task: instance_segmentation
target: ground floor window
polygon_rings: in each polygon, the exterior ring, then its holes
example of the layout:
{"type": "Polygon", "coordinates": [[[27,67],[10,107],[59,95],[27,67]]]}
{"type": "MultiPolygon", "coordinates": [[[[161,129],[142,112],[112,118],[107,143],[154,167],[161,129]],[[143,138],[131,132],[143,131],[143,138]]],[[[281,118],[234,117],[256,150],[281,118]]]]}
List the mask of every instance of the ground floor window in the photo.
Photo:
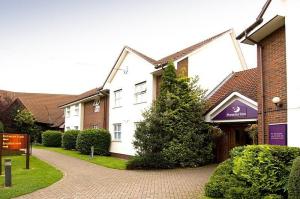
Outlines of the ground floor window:
{"type": "Polygon", "coordinates": [[[114,129],[114,133],[113,137],[115,141],[121,141],[121,123],[117,123],[113,124],[114,129]]]}

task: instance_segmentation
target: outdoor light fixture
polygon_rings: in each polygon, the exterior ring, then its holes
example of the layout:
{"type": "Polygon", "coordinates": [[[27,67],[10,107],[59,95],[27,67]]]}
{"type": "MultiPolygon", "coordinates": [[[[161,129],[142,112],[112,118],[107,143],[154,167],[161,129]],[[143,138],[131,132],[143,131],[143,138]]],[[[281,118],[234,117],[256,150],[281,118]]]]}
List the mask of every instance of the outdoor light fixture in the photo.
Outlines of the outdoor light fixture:
{"type": "Polygon", "coordinates": [[[277,107],[279,107],[283,104],[281,104],[281,100],[280,97],[274,97],[273,96],[272,101],[277,107]]]}

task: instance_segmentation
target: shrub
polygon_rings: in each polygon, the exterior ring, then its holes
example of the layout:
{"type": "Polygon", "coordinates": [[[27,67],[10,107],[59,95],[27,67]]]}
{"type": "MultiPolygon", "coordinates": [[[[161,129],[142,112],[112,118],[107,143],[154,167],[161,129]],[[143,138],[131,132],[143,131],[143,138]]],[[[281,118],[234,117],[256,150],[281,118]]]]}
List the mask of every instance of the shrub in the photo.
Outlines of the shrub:
{"type": "Polygon", "coordinates": [[[91,150],[91,147],[94,146],[94,154],[103,155],[109,155],[109,149],[111,141],[111,137],[109,132],[107,130],[103,129],[88,129],[79,133],[77,139],[76,144],[76,148],[80,153],[85,154],[90,154],[91,150]]]}
{"type": "Polygon", "coordinates": [[[276,194],[283,197],[287,197],[287,190],[288,178],[291,168],[293,160],[300,154],[300,148],[282,146],[260,145],[249,145],[251,146],[235,147],[230,153],[230,159],[220,164],[208,182],[205,187],[205,194],[210,197],[223,198],[226,196],[228,198],[247,198],[242,193],[250,193],[248,194],[260,198],[257,195],[258,192],[261,196],[275,197],[276,194]]]}
{"type": "Polygon", "coordinates": [[[225,198],[228,199],[257,199],[261,198],[260,194],[257,189],[253,188],[254,187],[249,188],[241,187],[232,187],[227,190],[226,190],[225,194],[225,198]]]}
{"type": "Polygon", "coordinates": [[[76,143],[77,137],[80,132],[79,130],[70,130],[63,133],[62,138],[62,147],[65,149],[76,149],[76,143]]]}
{"type": "Polygon", "coordinates": [[[61,145],[62,133],[59,131],[48,130],[42,133],[42,143],[44,146],[51,147],[60,147],[61,145]]]}
{"type": "Polygon", "coordinates": [[[227,190],[232,187],[246,186],[246,183],[237,179],[235,175],[232,172],[232,160],[228,159],[219,165],[212,176],[211,176],[209,181],[205,186],[205,195],[209,197],[218,198],[224,198],[226,190],[227,190]]]}
{"type": "Polygon", "coordinates": [[[129,169],[166,169],[173,168],[174,166],[173,164],[168,161],[160,154],[150,154],[152,155],[148,155],[138,156],[134,157],[128,161],[126,166],[128,170],[129,169]]]}
{"type": "Polygon", "coordinates": [[[263,199],[282,199],[284,198],[280,195],[274,194],[270,194],[268,195],[263,197],[263,199]]]}
{"type": "Polygon", "coordinates": [[[252,145],[244,148],[242,152],[233,157],[233,173],[246,182],[252,186],[257,188],[262,193],[279,193],[283,196],[286,191],[286,187],[288,180],[289,175],[292,162],[300,153],[300,148],[296,148],[283,146],[277,146],[263,145],[255,146],[257,145],[252,145]]]}
{"type": "Polygon", "coordinates": [[[289,177],[288,186],[288,198],[291,199],[299,199],[300,197],[300,157],[298,157],[294,160],[289,177]]]}

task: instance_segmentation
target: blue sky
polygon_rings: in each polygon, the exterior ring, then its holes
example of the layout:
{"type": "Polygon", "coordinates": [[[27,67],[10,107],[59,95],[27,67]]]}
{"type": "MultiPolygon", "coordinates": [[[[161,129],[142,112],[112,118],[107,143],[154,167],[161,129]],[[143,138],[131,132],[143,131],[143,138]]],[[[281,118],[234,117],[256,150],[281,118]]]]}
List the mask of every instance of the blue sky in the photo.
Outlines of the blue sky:
{"type": "MultiPolygon", "coordinates": [[[[254,21],[265,1],[261,0],[227,0],[223,1],[217,0],[187,0],[183,1],[159,0],[146,1],[128,0],[97,0],[0,0],[0,88],[15,91],[61,93],[80,93],[92,88],[102,85],[104,80],[124,45],[128,45],[135,49],[140,51],[153,58],[157,59],[198,42],[206,38],[233,27],[237,34],[254,21]]],[[[255,53],[255,47],[241,46],[247,62],[250,67],[256,66],[255,53]]]]}

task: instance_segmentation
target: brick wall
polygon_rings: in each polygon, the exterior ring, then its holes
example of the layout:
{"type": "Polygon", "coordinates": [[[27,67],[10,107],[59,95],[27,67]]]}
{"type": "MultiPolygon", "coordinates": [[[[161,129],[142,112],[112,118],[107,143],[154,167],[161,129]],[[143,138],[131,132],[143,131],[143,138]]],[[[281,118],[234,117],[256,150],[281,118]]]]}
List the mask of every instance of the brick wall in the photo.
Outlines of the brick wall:
{"type": "Polygon", "coordinates": [[[106,113],[105,109],[107,109],[106,104],[105,106],[106,101],[106,97],[102,97],[100,100],[100,111],[98,112],[94,112],[94,105],[93,107],[94,100],[89,101],[84,103],[84,123],[83,127],[84,129],[93,128],[94,124],[95,125],[99,128],[106,128],[105,122],[106,123],[107,123],[105,119],[108,119],[104,117],[106,113]]]}
{"type": "Polygon", "coordinates": [[[259,55],[259,48],[258,51],[258,73],[259,77],[258,86],[258,113],[259,143],[263,143],[263,122],[264,122],[264,135],[265,143],[269,143],[269,124],[276,123],[287,123],[287,92],[286,69],[286,58],[285,35],[285,27],[282,27],[271,34],[265,38],[260,42],[262,55],[262,64],[260,64],[259,55]],[[274,96],[281,97],[282,107],[277,107],[273,104],[272,99],[274,96]],[[262,89],[261,83],[261,66],[262,68],[262,74],[263,72],[262,80],[264,83],[262,89]],[[262,119],[262,112],[264,109],[264,121],[262,119]],[[261,100],[264,95],[264,102],[261,100]],[[261,90],[264,89],[264,94],[261,90]],[[262,103],[265,105],[262,108],[262,103]]]}

